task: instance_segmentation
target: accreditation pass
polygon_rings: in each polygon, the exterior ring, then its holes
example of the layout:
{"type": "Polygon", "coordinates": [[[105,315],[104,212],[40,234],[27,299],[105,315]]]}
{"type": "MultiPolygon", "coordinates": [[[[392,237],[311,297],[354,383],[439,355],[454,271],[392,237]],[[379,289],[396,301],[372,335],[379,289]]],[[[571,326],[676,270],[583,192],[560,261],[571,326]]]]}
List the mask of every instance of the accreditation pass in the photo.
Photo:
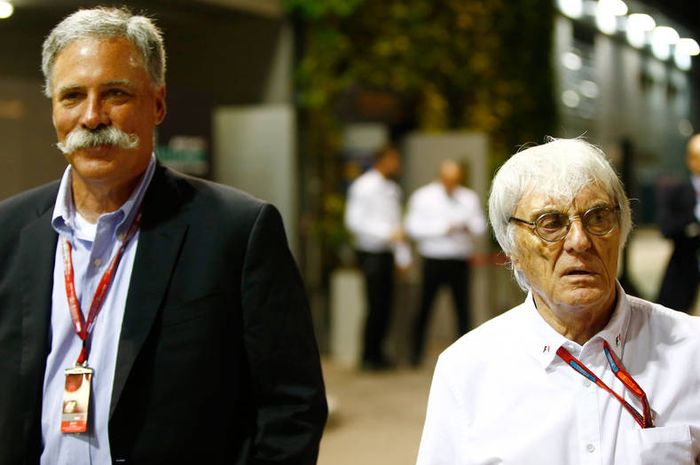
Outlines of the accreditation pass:
{"type": "Polygon", "coordinates": [[[61,429],[61,433],[83,433],[87,431],[88,425],[88,417],[93,369],[79,365],[65,370],[65,383],[62,406],[61,429]]]}

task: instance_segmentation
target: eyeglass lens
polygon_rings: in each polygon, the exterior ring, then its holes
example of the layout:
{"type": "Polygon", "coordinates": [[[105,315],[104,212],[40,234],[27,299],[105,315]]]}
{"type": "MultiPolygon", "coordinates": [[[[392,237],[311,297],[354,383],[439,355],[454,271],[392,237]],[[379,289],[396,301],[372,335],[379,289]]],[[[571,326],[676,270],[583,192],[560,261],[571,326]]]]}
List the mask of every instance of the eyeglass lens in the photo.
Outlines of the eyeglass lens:
{"type": "MultiPolygon", "coordinates": [[[[565,236],[569,229],[571,222],[569,216],[558,212],[542,214],[536,221],[535,227],[537,232],[543,239],[552,241],[560,239],[565,236]]],[[[585,212],[581,217],[582,224],[586,231],[594,235],[604,235],[611,231],[615,223],[615,217],[613,208],[605,206],[595,207],[585,212]]]]}

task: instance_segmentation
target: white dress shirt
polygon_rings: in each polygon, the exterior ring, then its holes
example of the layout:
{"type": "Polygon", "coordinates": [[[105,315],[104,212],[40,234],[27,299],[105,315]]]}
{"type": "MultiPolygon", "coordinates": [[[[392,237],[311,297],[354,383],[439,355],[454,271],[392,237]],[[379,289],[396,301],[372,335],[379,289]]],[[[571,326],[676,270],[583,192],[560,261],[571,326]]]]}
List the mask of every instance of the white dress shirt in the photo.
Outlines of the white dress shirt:
{"type": "Polygon", "coordinates": [[[406,230],[409,236],[418,241],[418,252],[424,257],[440,259],[461,259],[471,257],[474,251],[473,237],[483,234],[486,230],[486,223],[479,199],[475,191],[459,186],[449,195],[441,183],[436,181],[416,190],[409,199],[408,211],[405,223],[406,230]]]}
{"type": "Polygon", "coordinates": [[[371,169],[360,176],[352,183],[348,191],[345,215],[345,225],[353,235],[356,249],[366,252],[382,252],[391,251],[393,247],[391,239],[393,234],[401,227],[401,190],[397,183],[385,177],[376,170],[371,169]]]}
{"type": "Polygon", "coordinates": [[[433,379],[424,429],[417,461],[418,465],[594,465],[690,465],[700,463],[700,319],[625,294],[618,285],[618,304],[608,325],[582,346],[566,339],[544,321],[535,308],[532,295],[522,304],[482,325],[461,338],[440,356],[433,379]],[[647,394],[654,416],[656,428],[642,429],[615,398],[577,373],[555,354],[562,344],[611,388],[641,412],[641,403],[627,391],[611,371],[601,348],[606,339],[627,370],[647,394]]]}

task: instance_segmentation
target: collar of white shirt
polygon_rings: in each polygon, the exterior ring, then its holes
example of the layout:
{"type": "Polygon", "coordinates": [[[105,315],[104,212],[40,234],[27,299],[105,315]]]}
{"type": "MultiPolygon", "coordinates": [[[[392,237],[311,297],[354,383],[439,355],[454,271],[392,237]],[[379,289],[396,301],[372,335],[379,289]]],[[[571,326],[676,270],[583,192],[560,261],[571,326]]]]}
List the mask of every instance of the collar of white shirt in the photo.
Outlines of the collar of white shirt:
{"type": "Polygon", "coordinates": [[[530,352],[546,371],[554,362],[560,362],[556,354],[559,347],[563,346],[578,358],[582,352],[589,350],[602,351],[602,341],[606,340],[617,356],[622,360],[624,351],[625,337],[629,325],[630,315],[629,304],[623,289],[617,283],[617,302],[610,320],[602,330],[582,346],[566,338],[551,327],[541,316],[537,311],[531,291],[525,302],[526,323],[529,327],[522,332],[525,341],[524,349],[530,352]]]}

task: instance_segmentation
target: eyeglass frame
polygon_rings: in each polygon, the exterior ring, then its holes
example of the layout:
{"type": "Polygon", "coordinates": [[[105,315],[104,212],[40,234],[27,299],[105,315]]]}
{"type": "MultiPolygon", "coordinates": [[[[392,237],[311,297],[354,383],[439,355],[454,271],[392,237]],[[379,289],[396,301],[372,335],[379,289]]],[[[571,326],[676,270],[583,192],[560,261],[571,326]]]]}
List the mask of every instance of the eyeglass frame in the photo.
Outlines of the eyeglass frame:
{"type": "Polygon", "coordinates": [[[579,218],[585,231],[590,234],[599,237],[609,234],[616,226],[620,226],[619,212],[621,210],[619,205],[612,206],[606,205],[599,205],[590,208],[584,212],[569,216],[557,211],[549,211],[541,214],[533,221],[529,221],[513,216],[509,217],[508,222],[514,221],[529,226],[536,236],[546,242],[555,243],[562,241],[568,234],[571,228],[571,225],[574,219],[579,218]],[[566,216],[567,222],[565,226],[562,230],[563,234],[558,239],[548,239],[542,236],[538,230],[537,226],[539,221],[546,216],[553,214],[558,214],[566,216]],[[615,214],[617,218],[617,223],[613,222],[608,230],[602,233],[597,233],[589,230],[585,221],[584,223],[584,217],[594,210],[604,210],[605,208],[615,214]]]}

